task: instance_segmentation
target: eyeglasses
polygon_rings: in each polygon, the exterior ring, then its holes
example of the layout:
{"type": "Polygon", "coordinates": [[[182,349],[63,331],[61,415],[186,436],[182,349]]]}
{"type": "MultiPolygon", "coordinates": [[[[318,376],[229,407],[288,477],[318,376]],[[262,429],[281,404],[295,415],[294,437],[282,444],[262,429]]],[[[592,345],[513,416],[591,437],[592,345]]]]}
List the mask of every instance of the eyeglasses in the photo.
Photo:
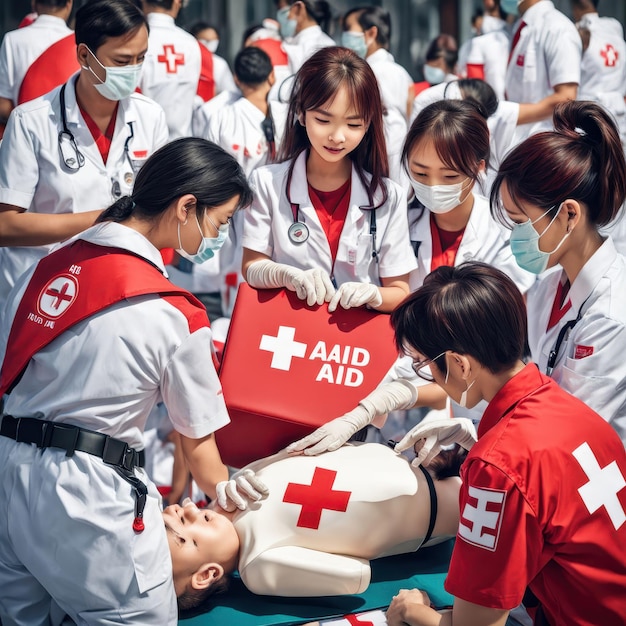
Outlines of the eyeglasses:
{"type": "Polygon", "coordinates": [[[442,353],[431,359],[427,359],[422,361],[414,362],[412,363],[412,367],[416,375],[420,378],[428,382],[434,382],[434,377],[429,369],[424,372],[424,368],[428,366],[434,362],[441,357],[445,355],[446,351],[442,352],[442,353]]]}

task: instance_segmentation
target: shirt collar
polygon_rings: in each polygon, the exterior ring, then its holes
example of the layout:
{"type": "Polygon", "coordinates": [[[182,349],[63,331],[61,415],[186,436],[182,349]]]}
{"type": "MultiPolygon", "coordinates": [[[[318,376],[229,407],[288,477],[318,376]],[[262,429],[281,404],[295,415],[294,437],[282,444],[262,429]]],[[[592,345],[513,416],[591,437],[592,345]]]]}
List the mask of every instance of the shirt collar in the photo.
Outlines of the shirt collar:
{"type": "Polygon", "coordinates": [[[583,267],[571,285],[569,297],[572,303],[572,309],[577,312],[594,290],[601,279],[606,273],[615,260],[617,253],[615,246],[611,238],[609,236],[596,252],[592,256],[583,267]]]}
{"type": "Polygon", "coordinates": [[[526,10],[521,18],[527,25],[537,24],[542,22],[546,13],[554,9],[554,3],[550,0],[542,0],[526,10]]]}
{"type": "Polygon", "coordinates": [[[146,18],[150,26],[160,26],[164,25],[169,26],[174,26],[175,22],[174,18],[168,14],[156,12],[152,12],[147,14],[146,18]]]}
{"type": "Polygon", "coordinates": [[[478,435],[479,439],[492,428],[511,410],[524,398],[546,383],[546,379],[541,374],[535,363],[530,363],[519,372],[506,382],[489,403],[481,419],[478,429],[478,435]]]}

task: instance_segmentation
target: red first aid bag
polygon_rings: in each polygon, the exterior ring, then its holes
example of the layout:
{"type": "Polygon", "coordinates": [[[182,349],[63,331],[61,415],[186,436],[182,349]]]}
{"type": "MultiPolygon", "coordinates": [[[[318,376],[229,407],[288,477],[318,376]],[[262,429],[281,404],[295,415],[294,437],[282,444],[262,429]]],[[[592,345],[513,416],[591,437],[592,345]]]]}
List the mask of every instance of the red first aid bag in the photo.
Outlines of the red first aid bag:
{"type": "Polygon", "coordinates": [[[340,307],[330,315],[326,305],[309,307],[292,292],[281,289],[256,290],[244,283],[239,288],[219,373],[232,423],[216,432],[217,443],[224,463],[239,468],[257,459],[276,453],[285,446],[353,408],[379,384],[398,356],[389,316],[362,308],[345,310],[340,307]]]}

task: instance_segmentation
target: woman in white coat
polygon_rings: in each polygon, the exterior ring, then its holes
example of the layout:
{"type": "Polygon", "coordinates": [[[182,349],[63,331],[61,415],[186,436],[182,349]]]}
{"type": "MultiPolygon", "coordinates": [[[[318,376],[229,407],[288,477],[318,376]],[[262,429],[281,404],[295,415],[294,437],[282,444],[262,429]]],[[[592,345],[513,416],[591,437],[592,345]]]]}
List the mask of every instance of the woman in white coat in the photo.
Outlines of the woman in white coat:
{"type": "Polygon", "coordinates": [[[101,215],[98,223],[48,255],[21,277],[10,296],[0,331],[0,395],[4,395],[4,412],[0,424],[0,615],[3,624],[48,624],[52,600],[77,624],[177,624],[176,601],[158,490],[144,470],[144,428],[151,409],[162,400],[178,434],[185,460],[202,490],[214,499],[228,478],[212,433],[230,422],[213,362],[211,333],[203,304],[168,280],[159,250],[171,247],[196,264],[209,259],[227,237],[229,221],[236,209],[248,204],[252,196],[244,174],[235,160],[216,145],[201,139],[187,138],[166,145],[151,157],[139,173],[132,195],[122,197],[101,215]]]}
{"type": "Polygon", "coordinates": [[[626,370],[624,359],[626,348],[626,261],[616,250],[611,238],[602,236],[597,229],[611,223],[618,215],[626,197],[626,162],[614,119],[599,105],[591,102],[571,101],[557,106],[553,119],[555,131],[532,136],[513,150],[502,163],[492,190],[492,207],[512,226],[511,246],[519,266],[539,275],[550,267],[561,269],[547,273],[528,293],[529,344],[533,361],[565,389],[582,400],[614,426],[626,444],[626,370]]]}
{"type": "Polygon", "coordinates": [[[70,237],[92,225],[101,210],[121,196],[130,192],[136,175],[148,156],[167,141],[167,128],[163,111],[159,105],[135,92],[148,43],[148,31],[145,17],[133,4],[124,0],[97,0],[81,7],[76,14],[77,56],[82,69],[64,85],[37,99],[19,106],[11,114],[0,149],[0,296],[0,303],[4,302],[10,289],[20,274],[49,251],[50,245],[70,237]]]}

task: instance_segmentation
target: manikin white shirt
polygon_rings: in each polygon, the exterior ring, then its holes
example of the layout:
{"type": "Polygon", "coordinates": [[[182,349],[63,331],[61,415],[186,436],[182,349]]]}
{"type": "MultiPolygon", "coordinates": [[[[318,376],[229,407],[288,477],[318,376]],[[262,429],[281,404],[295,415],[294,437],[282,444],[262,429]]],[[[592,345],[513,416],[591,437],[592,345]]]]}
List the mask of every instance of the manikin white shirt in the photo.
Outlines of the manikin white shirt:
{"type": "MultiPolygon", "coordinates": [[[[574,24],[562,13],[556,9],[550,0],[542,0],[525,11],[522,19],[527,25],[521,32],[518,43],[513,51],[506,75],[506,96],[508,100],[520,103],[537,103],[554,92],[553,87],[560,84],[571,83],[580,84],[580,65],[582,54],[582,42],[574,24]]],[[[517,140],[521,141],[533,133],[553,128],[550,119],[533,124],[527,124],[518,127],[517,140]]],[[[514,27],[513,33],[517,31],[518,22],[514,27]]]]}
{"type": "Polygon", "coordinates": [[[49,47],[53,44],[72,33],[65,22],[60,18],[49,15],[40,15],[31,25],[6,33],[0,48],[0,96],[11,100],[15,106],[18,102],[19,90],[24,77],[31,64],[49,47]]]}
{"type": "Polygon", "coordinates": [[[626,350],[626,259],[616,251],[610,236],[583,267],[571,286],[566,299],[571,299],[571,308],[554,327],[547,331],[548,323],[559,282],[564,279],[563,272],[553,271],[544,276],[528,293],[527,303],[529,342],[532,358],[545,374],[549,355],[555,347],[560,330],[570,321],[575,320],[580,312],[581,318],[566,336],[560,347],[554,369],[551,376],[560,386],[586,403],[614,427],[626,446],[626,364],[624,357],[626,350]]]}
{"type": "MultiPolygon", "coordinates": [[[[274,261],[305,269],[319,267],[335,278],[338,285],[350,281],[363,282],[381,285],[380,278],[404,275],[416,267],[415,259],[409,243],[405,193],[397,184],[384,178],[388,191],[388,201],[376,209],[376,247],[379,263],[372,257],[373,239],[370,229],[370,212],[367,192],[353,166],[352,172],[350,204],[340,239],[336,259],[333,267],[329,243],[309,196],[306,175],[306,150],[296,160],[290,187],[291,202],[299,206],[298,219],[307,225],[310,235],[305,242],[298,244],[289,240],[288,231],[294,220],[293,211],[285,192],[289,162],[265,166],[254,171],[250,180],[255,193],[252,205],[245,213],[243,247],[265,254],[274,261]]],[[[374,207],[382,200],[382,192],[378,189],[374,195],[374,207]]]]}
{"type": "MultiPolygon", "coordinates": [[[[101,155],[76,103],[75,86],[76,74],[65,85],[66,121],[80,151],[85,157],[84,166],[73,172],[64,165],[59,152],[59,133],[63,128],[60,106],[60,87],[39,98],[19,106],[11,113],[0,148],[0,202],[24,208],[29,212],[53,214],[82,212],[106,208],[120,196],[131,193],[136,174],[149,156],[167,141],[167,128],[163,111],[159,105],[141,94],[135,93],[119,102],[115,128],[107,163],[103,163],[101,155]],[[131,133],[131,123],[133,136],[128,143],[128,156],[124,148],[131,133]]],[[[48,252],[50,246],[32,247],[0,247],[0,307],[19,275],[48,252]]]]}
{"type": "Polygon", "coordinates": [[[191,35],[176,25],[173,17],[160,13],[148,13],[147,18],[150,29],[147,54],[144,61],[139,87],[144,94],[159,103],[164,109],[168,126],[170,140],[191,135],[191,122],[201,69],[201,56],[200,43],[191,35]]]}
{"type": "MultiPolygon", "coordinates": [[[[205,326],[191,334],[186,316],[172,305],[157,295],[149,294],[117,303],[76,324],[36,354],[29,363],[21,380],[6,397],[5,412],[18,416],[42,415],[48,420],[69,422],[122,439],[133,448],[144,448],[142,435],[149,412],[157,402],[163,401],[175,429],[191,439],[204,437],[228,423],[229,419],[212,358],[211,330],[205,326]]],[[[136,231],[120,224],[109,222],[92,227],[76,237],[99,245],[123,248],[147,259],[165,274],[161,254],[148,240],[136,231]]],[[[35,266],[20,278],[3,313],[0,331],[0,363],[4,358],[7,339],[16,310],[35,266]]]]}

